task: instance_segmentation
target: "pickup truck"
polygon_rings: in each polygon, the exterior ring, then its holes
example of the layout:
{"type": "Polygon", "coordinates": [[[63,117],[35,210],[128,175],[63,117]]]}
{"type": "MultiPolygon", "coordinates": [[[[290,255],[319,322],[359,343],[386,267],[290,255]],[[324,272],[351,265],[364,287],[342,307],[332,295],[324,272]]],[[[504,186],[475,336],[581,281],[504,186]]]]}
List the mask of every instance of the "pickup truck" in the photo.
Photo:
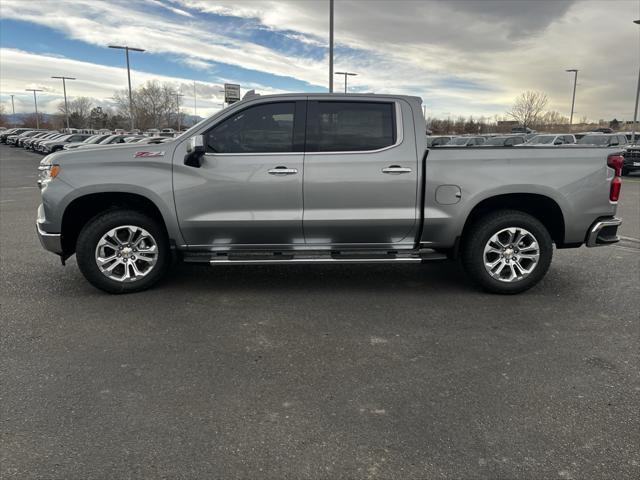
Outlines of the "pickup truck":
{"type": "Polygon", "coordinates": [[[511,294],[524,291],[541,280],[549,268],[554,248],[607,245],[618,241],[617,230],[622,221],[615,216],[621,184],[622,157],[615,148],[581,147],[571,149],[545,148],[462,147],[427,149],[421,98],[408,96],[361,94],[287,94],[246,98],[209,117],[167,143],[86,148],[51,154],[41,161],[39,182],[42,200],[37,213],[37,232],[44,248],[61,256],[62,263],[75,252],[79,268],[91,285],[111,293],[140,291],[153,285],[165,275],[174,259],[218,265],[319,263],[414,263],[458,257],[471,278],[488,292],[511,294]]]}

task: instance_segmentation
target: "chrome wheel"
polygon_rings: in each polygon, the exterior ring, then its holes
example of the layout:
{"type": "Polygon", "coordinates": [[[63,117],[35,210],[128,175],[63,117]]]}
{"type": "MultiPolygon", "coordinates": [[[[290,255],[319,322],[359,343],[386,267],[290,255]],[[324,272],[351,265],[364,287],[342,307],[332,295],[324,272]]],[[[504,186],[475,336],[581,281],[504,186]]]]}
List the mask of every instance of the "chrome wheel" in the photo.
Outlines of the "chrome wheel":
{"type": "Polygon", "coordinates": [[[109,279],[120,282],[133,282],[139,280],[149,274],[155,266],[158,259],[158,248],[156,240],[146,229],[132,225],[123,225],[110,230],[100,238],[95,251],[95,261],[100,271],[109,279]]]}
{"type": "Polygon", "coordinates": [[[540,257],[540,248],[538,242],[533,234],[525,229],[517,227],[510,227],[501,230],[492,236],[486,244],[484,250],[484,264],[487,271],[494,279],[504,282],[514,282],[524,279],[532,273],[538,264],[540,257]]]}

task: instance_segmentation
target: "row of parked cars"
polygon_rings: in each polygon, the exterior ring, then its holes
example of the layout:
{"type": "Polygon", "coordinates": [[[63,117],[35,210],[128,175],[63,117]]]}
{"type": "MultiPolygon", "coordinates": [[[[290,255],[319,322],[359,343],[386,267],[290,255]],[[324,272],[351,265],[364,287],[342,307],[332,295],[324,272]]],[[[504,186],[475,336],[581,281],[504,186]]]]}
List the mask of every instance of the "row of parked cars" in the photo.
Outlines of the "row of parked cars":
{"type": "Polygon", "coordinates": [[[51,153],[61,150],[65,150],[123,144],[137,143],[142,144],[150,144],[163,143],[172,137],[158,135],[152,136],[141,134],[104,132],[98,133],[70,133],[39,129],[15,128],[0,132],[0,142],[17,147],[22,147],[26,149],[45,154],[51,153]]]}
{"type": "Polygon", "coordinates": [[[428,136],[427,141],[429,147],[464,147],[468,146],[501,147],[530,146],[535,146],[584,145],[605,146],[609,147],[618,146],[623,147],[631,143],[631,134],[617,133],[586,132],[577,134],[540,134],[536,133],[522,134],[489,135],[441,136],[428,136]]]}
{"type": "Polygon", "coordinates": [[[625,133],[583,132],[574,134],[549,134],[525,133],[498,135],[428,136],[427,143],[429,148],[440,147],[438,148],[469,147],[473,146],[482,147],[538,147],[563,146],[569,148],[575,146],[616,147],[623,149],[624,164],[622,170],[623,175],[640,170],[640,146],[637,142],[632,145],[632,133],[625,133]]]}

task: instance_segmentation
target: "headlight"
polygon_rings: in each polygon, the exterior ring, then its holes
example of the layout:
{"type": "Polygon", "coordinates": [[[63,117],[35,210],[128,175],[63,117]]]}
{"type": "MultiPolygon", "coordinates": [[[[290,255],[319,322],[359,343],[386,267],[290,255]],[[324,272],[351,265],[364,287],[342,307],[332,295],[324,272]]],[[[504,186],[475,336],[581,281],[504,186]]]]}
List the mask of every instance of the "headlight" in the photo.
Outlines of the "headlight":
{"type": "Polygon", "coordinates": [[[41,187],[55,178],[59,175],[61,169],[59,164],[41,163],[38,168],[39,172],[38,185],[41,187]]]}

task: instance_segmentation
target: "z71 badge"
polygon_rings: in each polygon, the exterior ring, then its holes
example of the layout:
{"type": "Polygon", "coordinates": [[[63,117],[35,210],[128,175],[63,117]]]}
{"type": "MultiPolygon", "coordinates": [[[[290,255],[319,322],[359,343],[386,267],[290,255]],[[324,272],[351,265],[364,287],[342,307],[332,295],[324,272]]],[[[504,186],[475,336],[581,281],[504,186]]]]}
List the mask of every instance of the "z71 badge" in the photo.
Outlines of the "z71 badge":
{"type": "Polygon", "coordinates": [[[143,151],[139,151],[134,154],[134,158],[138,158],[157,157],[164,156],[165,152],[164,151],[154,152],[143,151]]]}

